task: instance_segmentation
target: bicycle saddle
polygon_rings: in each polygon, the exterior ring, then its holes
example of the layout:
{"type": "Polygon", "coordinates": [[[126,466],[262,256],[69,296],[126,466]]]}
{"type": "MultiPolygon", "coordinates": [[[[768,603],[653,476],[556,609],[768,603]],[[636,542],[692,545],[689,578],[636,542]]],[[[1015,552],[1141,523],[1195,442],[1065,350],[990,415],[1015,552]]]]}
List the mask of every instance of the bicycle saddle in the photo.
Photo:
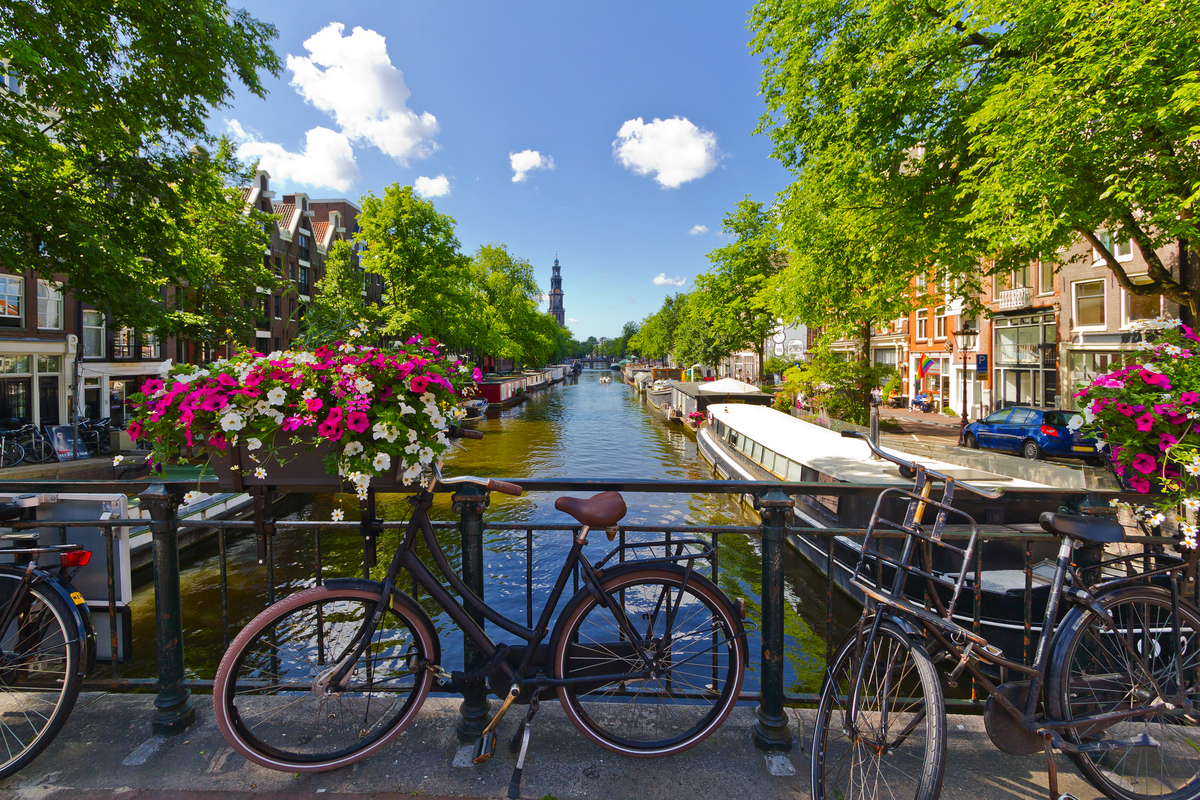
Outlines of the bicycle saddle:
{"type": "Polygon", "coordinates": [[[1113,519],[1061,514],[1043,512],[1040,516],[1040,526],[1048,532],[1098,544],[1123,542],[1125,533],[1124,528],[1113,519]]]}
{"type": "Polygon", "coordinates": [[[555,508],[569,515],[590,528],[604,528],[615,524],[623,518],[628,509],[621,495],[614,491],[606,491],[590,498],[560,497],[555,501],[555,508]]]}

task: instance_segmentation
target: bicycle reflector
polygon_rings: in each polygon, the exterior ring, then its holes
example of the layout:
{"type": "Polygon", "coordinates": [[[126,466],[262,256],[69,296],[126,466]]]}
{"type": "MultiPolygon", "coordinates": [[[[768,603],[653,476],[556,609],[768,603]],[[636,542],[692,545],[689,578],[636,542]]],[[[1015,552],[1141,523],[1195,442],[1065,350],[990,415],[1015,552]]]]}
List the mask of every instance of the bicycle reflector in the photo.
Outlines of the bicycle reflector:
{"type": "Polygon", "coordinates": [[[90,561],[92,555],[91,551],[82,549],[78,550],[65,551],[61,553],[61,563],[63,567],[73,568],[86,566],[90,561]]]}

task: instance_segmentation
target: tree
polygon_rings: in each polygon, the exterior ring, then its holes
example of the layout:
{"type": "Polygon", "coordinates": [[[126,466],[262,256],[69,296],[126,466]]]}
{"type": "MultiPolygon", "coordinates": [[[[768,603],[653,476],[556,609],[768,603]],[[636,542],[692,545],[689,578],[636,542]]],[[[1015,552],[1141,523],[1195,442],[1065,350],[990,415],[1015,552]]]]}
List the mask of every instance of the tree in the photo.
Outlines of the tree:
{"type": "Polygon", "coordinates": [[[557,349],[557,340],[541,319],[537,304],[541,292],[536,282],[531,262],[508,252],[505,244],[481,245],[472,260],[473,282],[479,292],[479,301],[476,305],[477,334],[472,341],[472,350],[501,359],[510,359],[519,364],[531,365],[543,363],[552,349],[557,349]]]}
{"type": "Polygon", "coordinates": [[[380,323],[380,311],[376,306],[365,302],[362,293],[364,277],[362,271],[354,262],[354,246],[348,241],[340,240],[334,242],[326,258],[323,277],[317,282],[314,299],[308,305],[297,341],[307,349],[340,341],[349,341],[362,335],[359,331],[364,327],[369,331],[377,330],[380,323]]]}
{"type": "Polygon", "coordinates": [[[1024,0],[943,6],[883,0],[760,0],[751,12],[752,50],[765,56],[762,88],[768,109],[757,129],[773,137],[775,157],[794,173],[786,216],[802,210],[841,218],[839,223],[812,226],[845,239],[876,242],[882,256],[874,260],[923,285],[928,276],[953,286],[976,309],[981,274],[1002,272],[1085,238],[1101,253],[1123,287],[1135,294],[1162,294],[1197,312],[1200,301],[1200,232],[1193,207],[1200,196],[1200,163],[1195,149],[1200,127],[1200,50],[1191,46],[1200,30],[1200,0],[1151,5],[1134,0],[1024,0]],[[1150,264],[1149,283],[1133,285],[1096,231],[1135,239],[1150,264]],[[1154,251],[1169,244],[1176,246],[1175,264],[1163,263],[1154,251]]]}
{"type": "Polygon", "coordinates": [[[718,359],[739,350],[752,349],[762,356],[765,339],[776,326],[776,318],[762,292],[768,280],[776,274],[783,259],[778,250],[778,224],[774,213],[747,195],[723,221],[721,231],[735,241],[709,252],[708,257],[713,267],[695,279],[695,291],[692,296],[692,312],[707,326],[713,349],[719,354],[718,359]]]}
{"type": "Polygon", "coordinates": [[[361,258],[364,268],[381,275],[385,282],[384,332],[405,338],[414,335],[432,336],[454,349],[465,349],[478,340],[479,324],[474,310],[475,302],[470,259],[461,253],[453,218],[438,213],[431,202],[418,197],[411,187],[394,183],[386,188],[381,199],[370,192],[362,198],[362,210],[358,217],[360,229],[358,238],[368,246],[361,258]]]}
{"type": "Polygon", "coordinates": [[[281,64],[269,45],[277,30],[218,0],[134,0],[130,2],[35,3],[18,1],[0,4],[0,59],[10,76],[9,91],[0,91],[0,216],[6,221],[0,237],[0,270],[18,275],[30,268],[45,279],[61,279],[74,297],[111,313],[117,323],[166,333],[194,329],[198,324],[189,308],[162,304],[164,290],[213,284],[213,276],[204,272],[212,260],[187,252],[187,220],[196,221],[197,195],[186,188],[195,175],[189,148],[194,142],[212,143],[206,124],[211,110],[225,106],[234,93],[233,77],[254,96],[266,96],[258,71],[279,74],[281,64]]]}
{"type": "Polygon", "coordinates": [[[659,310],[644,319],[638,331],[628,342],[629,347],[642,355],[655,359],[663,359],[674,353],[676,330],[678,326],[680,311],[683,305],[685,295],[681,294],[668,295],[659,310]]]}
{"type": "Polygon", "coordinates": [[[715,366],[717,362],[731,351],[723,344],[717,342],[712,338],[709,326],[698,310],[700,302],[697,298],[697,291],[684,296],[675,335],[675,355],[685,368],[697,365],[715,366]]]}

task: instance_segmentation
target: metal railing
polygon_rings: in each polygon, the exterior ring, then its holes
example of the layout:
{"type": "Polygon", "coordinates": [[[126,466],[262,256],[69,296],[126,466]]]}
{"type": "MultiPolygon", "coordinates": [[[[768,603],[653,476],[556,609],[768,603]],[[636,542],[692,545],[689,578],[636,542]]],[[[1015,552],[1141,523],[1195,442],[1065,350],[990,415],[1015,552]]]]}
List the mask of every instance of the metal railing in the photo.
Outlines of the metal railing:
{"type": "MultiPolygon", "coordinates": [[[[311,535],[312,581],[318,583],[335,576],[328,562],[330,538],[358,533],[378,539],[384,532],[402,529],[408,520],[378,520],[374,495],[362,504],[360,521],[274,520],[271,492],[256,490],[253,519],[180,521],[177,514],[185,491],[220,492],[218,485],[139,481],[0,482],[0,493],[136,493],[151,515],[157,678],[123,678],[118,657],[88,678],[92,689],[157,691],[153,728],[157,734],[179,733],[195,720],[192,690],[211,690],[212,681],[187,677],[179,554],[179,532],[197,528],[211,528],[216,539],[220,571],[221,645],[227,647],[240,620],[230,618],[229,546],[241,536],[256,536],[264,587],[260,599],[268,605],[277,597],[275,539],[283,532],[311,535]]],[[[745,692],[742,701],[758,703],[753,735],[757,747],[767,750],[791,749],[792,742],[785,711],[786,705],[815,702],[819,685],[785,687],[785,631],[799,612],[795,591],[787,591],[784,565],[789,536],[819,540],[831,565],[837,539],[864,535],[861,527],[815,528],[798,525],[794,507],[811,497],[828,510],[831,499],[869,509],[883,487],[830,483],[773,483],[742,481],[678,481],[514,479],[527,493],[620,491],[625,493],[741,495],[751,500],[761,519],[761,525],[621,525],[619,545],[630,536],[705,537],[715,552],[707,573],[718,584],[728,561],[727,548],[750,542],[750,550],[758,549],[759,609],[749,617],[757,624],[758,652],[751,664],[759,688],[745,692]]],[[[502,538],[509,553],[524,551],[525,617],[530,626],[535,618],[534,563],[537,534],[570,536],[579,530],[577,525],[537,523],[484,523],[489,493],[473,485],[464,485],[451,497],[454,519],[434,522],[438,530],[457,529],[461,537],[462,579],[480,598],[488,598],[484,564],[485,534],[502,538]]],[[[982,525],[981,541],[1006,543],[1023,548],[1025,580],[1023,658],[1028,664],[1035,646],[1033,605],[1034,553],[1037,543],[1058,541],[1030,524],[1041,510],[1105,508],[1109,497],[1077,490],[1012,489],[975,512],[982,525]]],[[[112,654],[118,654],[116,585],[113,566],[114,530],[131,525],[128,519],[14,522],[10,527],[56,529],[64,541],[69,527],[99,528],[104,535],[112,654]]],[[[824,641],[824,663],[815,664],[815,675],[822,675],[842,632],[835,623],[836,582],[826,579],[820,593],[824,606],[824,631],[811,631],[824,641]]],[[[463,702],[459,731],[464,738],[474,736],[486,722],[489,704],[484,690],[463,702]]],[[[1127,540],[1151,558],[1156,547],[1174,540],[1137,535],[1127,540]]],[[[982,622],[982,581],[975,581],[971,612],[976,631],[982,622]]],[[[979,706],[979,698],[973,688],[969,696],[947,701],[958,710],[979,706]]],[[[464,668],[478,667],[479,657],[464,636],[464,668]]],[[[366,577],[379,569],[365,547],[361,568],[366,577]]],[[[975,575],[982,574],[984,546],[976,549],[975,575]]],[[[400,588],[415,594],[416,587],[401,580],[400,588]]]]}

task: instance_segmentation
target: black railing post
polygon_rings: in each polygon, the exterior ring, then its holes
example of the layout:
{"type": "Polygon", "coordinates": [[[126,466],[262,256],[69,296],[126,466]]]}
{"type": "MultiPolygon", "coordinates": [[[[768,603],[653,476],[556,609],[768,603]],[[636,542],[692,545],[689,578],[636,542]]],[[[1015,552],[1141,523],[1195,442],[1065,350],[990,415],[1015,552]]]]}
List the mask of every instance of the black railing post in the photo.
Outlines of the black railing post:
{"type": "MultiPolygon", "coordinates": [[[[462,545],[462,578],[467,587],[482,600],[484,594],[483,527],[483,513],[490,501],[490,494],[480,486],[468,483],[462,485],[452,497],[452,510],[460,516],[459,527],[462,545]]],[[[464,692],[464,700],[460,707],[460,715],[457,725],[457,736],[461,742],[475,741],[488,723],[490,704],[487,698],[487,690],[485,686],[464,692]]],[[[480,667],[484,660],[472,641],[464,633],[464,671],[469,672],[480,667]]],[[[482,628],[484,621],[482,614],[469,608],[467,612],[482,628]]]]}
{"type": "Polygon", "coordinates": [[[755,498],[755,506],[760,512],[762,589],[761,654],[761,698],[752,732],[755,746],[764,751],[784,751],[792,749],[792,738],[784,708],[784,613],[783,552],[787,525],[793,518],[794,500],[780,489],[770,489],[755,498]]]}
{"type": "Polygon", "coordinates": [[[183,686],[184,662],[177,515],[181,497],[168,490],[163,482],[155,482],[139,495],[141,502],[151,514],[158,665],[158,690],[151,730],[157,735],[171,735],[181,733],[195,721],[195,710],[189,690],[183,686]]]}

